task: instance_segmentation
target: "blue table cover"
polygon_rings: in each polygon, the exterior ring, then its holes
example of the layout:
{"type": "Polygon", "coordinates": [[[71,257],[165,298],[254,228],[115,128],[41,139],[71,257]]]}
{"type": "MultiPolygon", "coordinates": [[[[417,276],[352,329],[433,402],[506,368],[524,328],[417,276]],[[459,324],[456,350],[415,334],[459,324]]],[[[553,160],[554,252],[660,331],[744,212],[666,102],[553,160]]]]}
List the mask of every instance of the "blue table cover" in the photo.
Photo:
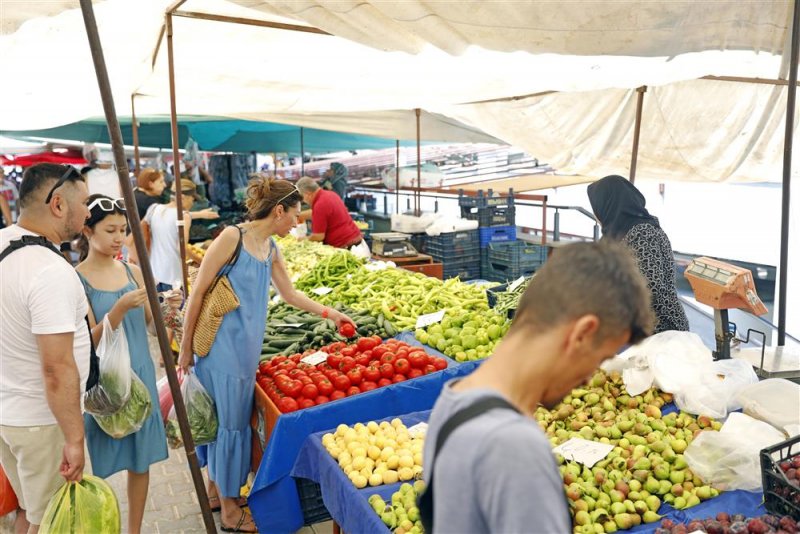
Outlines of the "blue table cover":
{"type": "Polygon", "coordinates": [[[411,333],[407,332],[396,336],[399,340],[418,346],[423,346],[429,354],[445,357],[449,368],[431,374],[322,405],[286,414],[281,414],[268,441],[248,499],[248,504],[259,531],[263,533],[275,533],[294,532],[303,526],[303,516],[295,481],[290,475],[303,443],[309,435],[335,427],[340,423],[351,425],[359,422],[384,419],[432,408],[444,384],[449,380],[470,374],[482,361],[458,363],[439,352],[418,342],[411,333]]]}
{"type": "MultiPolygon", "coordinates": [[[[382,521],[369,505],[368,500],[371,495],[378,494],[386,501],[399,489],[401,483],[357,489],[321,443],[322,437],[326,432],[331,432],[336,429],[314,433],[306,439],[291,473],[294,477],[308,478],[320,484],[323,502],[333,518],[347,534],[388,532],[382,521]]],[[[427,410],[399,416],[407,427],[428,420],[431,410],[427,410]]],[[[389,417],[383,420],[393,419],[389,417]]]]}

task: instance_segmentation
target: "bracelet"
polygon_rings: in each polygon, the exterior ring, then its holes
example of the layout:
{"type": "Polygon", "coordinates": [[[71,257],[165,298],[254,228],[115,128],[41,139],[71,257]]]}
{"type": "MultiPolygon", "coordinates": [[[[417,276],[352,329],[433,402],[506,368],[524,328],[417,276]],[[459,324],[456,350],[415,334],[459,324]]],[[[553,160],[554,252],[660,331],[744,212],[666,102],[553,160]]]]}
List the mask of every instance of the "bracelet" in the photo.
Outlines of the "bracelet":
{"type": "Polygon", "coordinates": [[[328,318],[329,313],[329,309],[326,307],[325,307],[322,312],[321,317],[324,319],[328,318]]]}

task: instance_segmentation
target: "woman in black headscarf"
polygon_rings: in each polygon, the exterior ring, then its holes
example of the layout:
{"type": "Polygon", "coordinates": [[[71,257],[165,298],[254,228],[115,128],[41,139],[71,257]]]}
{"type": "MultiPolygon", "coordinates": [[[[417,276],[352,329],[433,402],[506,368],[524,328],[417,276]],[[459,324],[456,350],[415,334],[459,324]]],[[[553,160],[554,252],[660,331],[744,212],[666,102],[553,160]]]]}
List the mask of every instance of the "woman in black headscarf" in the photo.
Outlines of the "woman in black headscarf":
{"type": "Polygon", "coordinates": [[[640,270],[647,280],[652,296],[652,305],[658,321],[656,332],[671,330],[689,331],[688,317],[678,299],[675,283],[675,263],[669,239],[661,228],[657,218],[649,214],[645,207],[645,198],[632,183],[619,175],[611,175],[589,185],[587,192],[593,211],[603,230],[603,237],[624,242],[635,254],[640,270]]]}

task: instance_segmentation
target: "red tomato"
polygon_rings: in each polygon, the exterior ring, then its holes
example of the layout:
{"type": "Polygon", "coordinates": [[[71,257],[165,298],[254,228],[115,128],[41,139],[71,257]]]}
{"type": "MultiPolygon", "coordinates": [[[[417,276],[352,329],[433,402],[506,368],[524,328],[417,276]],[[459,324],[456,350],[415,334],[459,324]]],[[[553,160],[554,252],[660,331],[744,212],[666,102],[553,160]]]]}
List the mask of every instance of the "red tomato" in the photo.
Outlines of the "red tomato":
{"type": "Polygon", "coordinates": [[[393,382],[396,383],[398,383],[406,380],[406,376],[402,374],[396,374],[393,378],[393,382]]]}
{"type": "Polygon", "coordinates": [[[258,368],[258,372],[263,373],[261,374],[266,374],[268,369],[271,367],[270,361],[267,360],[263,360],[259,362],[258,368]]]}
{"type": "Polygon", "coordinates": [[[334,392],[334,387],[332,383],[327,379],[323,379],[317,383],[317,386],[320,394],[324,396],[329,396],[334,392]]]}
{"type": "Polygon", "coordinates": [[[358,350],[364,352],[372,349],[376,347],[379,343],[374,339],[370,337],[360,338],[357,342],[358,350]]]}
{"type": "Polygon", "coordinates": [[[412,368],[423,369],[428,363],[428,358],[427,354],[422,351],[413,351],[408,354],[408,360],[412,368]]]}
{"type": "Polygon", "coordinates": [[[320,405],[329,402],[330,400],[327,396],[321,395],[315,399],[315,403],[316,405],[320,405]]]}
{"type": "Polygon", "coordinates": [[[381,375],[380,371],[378,367],[374,365],[369,365],[364,372],[364,376],[365,380],[370,381],[376,382],[380,379],[381,375]]]}
{"type": "Polygon", "coordinates": [[[295,364],[299,362],[302,357],[302,354],[294,354],[288,358],[295,364]]]}
{"type": "Polygon", "coordinates": [[[356,363],[354,358],[349,356],[345,356],[342,361],[339,367],[341,371],[346,373],[355,367],[356,363]]]}
{"type": "Polygon", "coordinates": [[[336,389],[341,391],[345,391],[351,386],[350,381],[348,377],[341,374],[336,376],[333,380],[333,384],[336,389]]]}
{"type": "Polygon", "coordinates": [[[415,368],[412,368],[408,373],[408,378],[411,379],[419,377],[424,375],[424,374],[423,370],[415,368]]]}
{"type": "Polygon", "coordinates": [[[342,360],[342,356],[339,354],[330,354],[327,358],[327,362],[332,368],[337,369],[338,369],[340,364],[342,360]]]}
{"type": "Polygon", "coordinates": [[[306,384],[312,385],[314,384],[313,380],[309,377],[305,375],[301,375],[303,376],[298,377],[298,380],[304,385],[308,385],[306,384]]]}
{"type": "Polygon", "coordinates": [[[335,390],[331,393],[330,398],[331,401],[342,399],[340,398],[345,398],[346,396],[345,392],[340,390],[335,390]]]}
{"type": "Polygon", "coordinates": [[[352,396],[357,394],[361,392],[361,390],[356,386],[352,386],[348,388],[347,393],[347,397],[352,396]]]}
{"type": "Polygon", "coordinates": [[[391,379],[387,378],[381,378],[378,382],[378,387],[384,387],[392,384],[393,383],[391,379]]]}
{"type": "Polygon", "coordinates": [[[395,375],[394,366],[390,363],[382,363],[379,368],[380,373],[383,378],[390,379],[395,375]]]}
{"type": "Polygon", "coordinates": [[[377,384],[375,382],[371,381],[365,381],[361,383],[360,388],[361,391],[364,392],[373,390],[377,388],[377,384]]]}
{"type": "Polygon", "coordinates": [[[314,399],[319,395],[319,391],[316,385],[312,383],[307,383],[302,388],[302,393],[303,397],[310,399],[314,399]]]}
{"type": "Polygon", "coordinates": [[[394,368],[397,374],[407,374],[411,368],[410,364],[408,360],[404,358],[398,358],[394,363],[394,368]]]}
{"type": "Polygon", "coordinates": [[[370,357],[364,354],[361,354],[357,356],[356,355],[355,360],[357,365],[365,366],[369,365],[370,361],[370,357]]]}
{"type": "Polygon", "coordinates": [[[381,357],[380,359],[381,363],[385,363],[394,364],[394,363],[397,358],[397,356],[392,352],[385,352],[381,357]]]}
{"type": "Polygon", "coordinates": [[[283,362],[287,360],[287,357],[283,355],[280,355],[273,357],[270,361],[274,367],[283,362]]]}
{"type": "Polygon", "coordinates": [[[288,372],[289,376],[293,378],[297,378],[300,376],[304,376],[306,373],[301,369],[297,368],[293,368],[288,372]]]}
{"type": "Polygon", "coordinates": [[[355,355],[356,351],[357,350],[353,347],[346,347],[342,349],[341,350],[341,354],[346,357],[351,357],[355,355]]]}
{"type": "Polygon", "coordinates": [[[290,382],[288,382],[288,386],[287,391],[283,391],[288,395],[294,398],[298,398],[302,392],[303,384],[298,380],[293,380],[290,382]]]}
{"type": "Polygon", "coordinates": [[[315,404],[314,400],[306,398],[301,398],[298,402],[300,409],[304,409],[313,407],[315,404]]]}
{"type": "Polygon", "coordinates": [[[350,381],[351,385],[356,386],[362,382],[363,378],[362,372],[358,369],[354,368],[347,372],[347,377],[350,381]]]}
{"type": "Polygon", "coordinates": [[[339,328],[339,334],[347,338],[350,338],[354,336],[356,331],[355,327],[352,323],[346,322],[341,324],[339,328]]]}
{"type": "Polygon", "coordinates": [[[372,350],[365,350],[367,351],[363,351],[362,354],[367,357],[370,361],[372,360],[376,360],[378,359],[374,354],[372,350]]]}
{"type": "Polygon", "coordinates": [[[436,370],[442,370],[446,368],[447,368],[447,362],[444,358],[438,357],[433,357],[435,358],[431,358],[433,364],[436,370]]]}
{"type": "Polygon", "coordinates": [[[266,392],[268,389],[269,385],[269,381],[266,377],[262,377],[256,380],[259,386],[262,390],[266,392]]]}
{"type": "Polygon", "coordinates": [[[376,346],[381,344],[382,342],[382,341],[381,337],[377,335],[374,335],[369,337],[375,341],[376,345],[376,346]]]}
{"type": "Polygon", "coordinates": [[[402,359],[400,358],[406,359],[409,353],[408,349],[404,348],[401,347],[396,350],[395,353],[398,359],[402,359]]]}
{"type": "Polygon", "coordinates": [[[346,347],[346,343],[339,341],[333,343],[329,346],[330,350],[334,352],[337,352],[346,347]]]}
{"type": "Polygon", "coordinates": [[[278,376],[284,376],[288,378],[288,374],[286,370],[284,369],[279,369],[271,368],[270,371],[270,376],[274,378],[272,379],[277,379],[278,376]]]}
{"type": "Polygon", "coordinates": [[[433,364],[427,364],[424,369],[424,373],[427,374],[429,374],[437,371],[437,370],[433,364]]]}
{"type": "Polygon", "coordinates": [[[385,353],[388,352],[388,348],[385,346],[376,346],[372,351],[373,355],[379,358],[385,353]]]}
{"type": "Polygon", "coordinates": [[[286,370],[288,372],[295,368],[296,368],[296,362],[295,362],[291,360],[287,360],[278,365],[278,368],[286,370]]]}
{"type": "Polygon", "coordinates": [[[299,404],[292,398],[288,397],[284,397],[278,400],[278,409],[283,413],[287,413],[295,411],[299,409],[299,404]]]}

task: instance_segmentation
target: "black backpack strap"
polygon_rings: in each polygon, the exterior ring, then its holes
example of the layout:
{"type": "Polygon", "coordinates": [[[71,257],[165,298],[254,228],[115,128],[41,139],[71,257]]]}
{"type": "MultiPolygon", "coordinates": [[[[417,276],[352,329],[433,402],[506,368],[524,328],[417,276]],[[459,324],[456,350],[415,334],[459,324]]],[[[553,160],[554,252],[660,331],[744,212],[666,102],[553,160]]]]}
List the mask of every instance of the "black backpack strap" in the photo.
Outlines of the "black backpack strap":
{"type": "MultiPolygon", "coordinates": [[[[20,238],[9,242],[9,246],[0,253],[0,261],[4,260],[6,257],[17,250],[31,245],[42,246],[50,250],[66,261],[68,261],[54,245],[44,237],[39,235],[25,235],[20,238]]],[[[92,337],[92,333],[87,314],[85,320],[89,334],[90,348],[90,364],[89,373],[86,384],[85,390],[88,391],[98,384],[99,380],[99,358],[96,353],[92,337]]],[[[83,284],[83,279],[79,276],[83,284]]]]}
{"type": "Polygon", "coordinates": [[[442,426],[438,433],[435,445],[433,458],[429,465],[430,475],[426,489],[418,498],[417,506],[420,512],[420,518],[423,524],[425,532],[433,532],[433,519],[434,503],[433,499],[434,485],[434,473],[435,461],[448,438],[461,425],[493,409],[508,409],[520,413],[516,407],[501,397],[489,397],[480,400],[452,415],[442,426]]]}

